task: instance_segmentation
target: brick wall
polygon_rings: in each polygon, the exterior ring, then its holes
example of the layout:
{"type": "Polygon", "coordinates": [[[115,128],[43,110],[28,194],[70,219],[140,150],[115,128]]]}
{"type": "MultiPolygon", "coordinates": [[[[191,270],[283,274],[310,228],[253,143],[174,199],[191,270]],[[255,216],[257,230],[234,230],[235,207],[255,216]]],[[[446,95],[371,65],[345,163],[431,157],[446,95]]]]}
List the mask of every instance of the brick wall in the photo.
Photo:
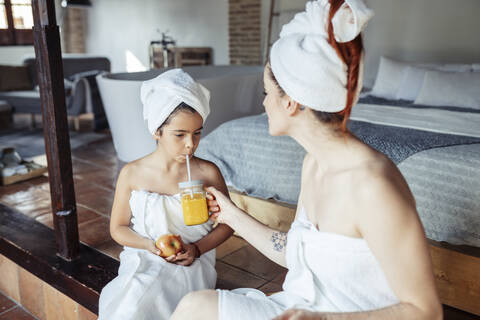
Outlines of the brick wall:
{"type": "Polygon", "coordinates": [[[229,0],[229,46],[230,64],[258,65],[262,64],[261,45],[261,0],[229,0]]]}
{"type": "Polygon", "coordinates": [[[62,36],[63,44],[62,51],[65,53],[85,53],[85,44],[86,10],[82,8],[75,8],[67,7],[65,13],[64,19],[62,27],[62,36]]]}

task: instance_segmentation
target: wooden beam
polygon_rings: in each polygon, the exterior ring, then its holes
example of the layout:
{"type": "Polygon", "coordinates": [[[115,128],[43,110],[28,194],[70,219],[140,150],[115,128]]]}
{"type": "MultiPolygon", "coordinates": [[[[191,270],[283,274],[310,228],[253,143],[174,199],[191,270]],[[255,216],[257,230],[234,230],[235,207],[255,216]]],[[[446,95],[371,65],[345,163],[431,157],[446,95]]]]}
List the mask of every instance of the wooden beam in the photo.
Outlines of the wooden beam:
{"type": "Polygon", "coordinates": [[[271,46],[271,42],[272,22],[274,14],[275,0],[271,0],[270,3],[270,9],[269,20],[268,25],[267,38],[265,46],[265,52],[264,59],[263,63],[266,63],[269,59],[269,50],[271,46]]]}
{"type": "MultiPolygon", "coordinates": [[[[88,246],[80,244],[80,250],[82,258],[74,261],[66,261],[55,254],[56,241],[52,230],[46,226],[16,210],[0,204],[0,253],[18,265],[58,290],[94,313],[98,314],[98,305],[100,292],[105,285],[116,277],[119,266],[118,261],[88,246]]],[[[11,277],[12,275],[6,274],[1,277],[11,277]]]]}
{"type": "Polygon", "coordinates": [[[15,34],[14,29],[14,23],[12,11],[11,4],[10,0],[5,0],[4,4],[7,21],[8,29],[8,38],[9,44],[16,44],[15,34]]]}
{"type": "Polygon", "coordinates": [[[480,249],[466,246],[454,246],[433,241],[430,241],[430,251],[434,268],[434,273],[439,294],[442,303],[449,305],[476,315],[480,317],[480,249]],[[462,248],[461,252],[458,248],[462,248]]]}
{"type": "Polygon", "coordinates": [[[72,260],[79,257],[79,242],[76,205],[73,180],[70,144],[65,98],[63,71],[59,30],[56,24],[54,0],[33,0],[32,5],[34,21],[34,43],[36,58],[37,75],[40,88],[43,128],[48,166],[51,199],[57,249],[57,254],[65,260],[72,260]]]}

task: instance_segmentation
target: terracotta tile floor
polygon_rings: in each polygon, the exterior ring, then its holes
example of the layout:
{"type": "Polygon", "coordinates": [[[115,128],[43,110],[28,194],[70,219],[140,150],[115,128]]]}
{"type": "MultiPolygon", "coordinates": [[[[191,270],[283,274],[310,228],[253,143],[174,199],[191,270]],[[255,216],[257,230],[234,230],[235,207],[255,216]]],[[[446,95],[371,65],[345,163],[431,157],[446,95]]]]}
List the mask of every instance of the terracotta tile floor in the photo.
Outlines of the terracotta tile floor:
{"type": "MultiPolygon", "coordinates": [[[[72,159],[80,239],[83,243],[93,247],[117,259],[122,249],[119,245],[112,240],[109,234],[108,223],[113,200],[115,181],[121,165],[116,156],[111,138],[107,136],[104,140],[97,141],[83,146],[72,151],[72,159]]],[[[286,270],[267,259],[242,239],[237,237],[232,237],[217,249],[217,255],[218,287],[231,289],[239,287],[251,287],[258,288],[268,293],[276,292],[281,290],[281,281],[285,275],[286,270]]],[[[53,221],[51,212],[49,186],[47,177],[42,177],[8,186],[0,186],[0,203],[10,206],[46,225],[52,229],[53,221]]],[[[47,162],[45,157],[38,157],[34,160],[43,163],[47,162]]]]}
{"type": "MultiPolygon", "coordinates": [[[[108,228],[110,212],[113,200],[115,181],[121,165],[116,156],[111,138],[107,135],[106,138],[83,146],[72,151],[73,174],[77,204],[80,240],[84,243],[93,247],[117,259],[122,248],[111,239],[108,228]]],[[[217,256],[218,288],[231,289],[241,287],[253,287],[268,293],[279,292],[287,270],[277,265],[266,258],[242,239],[237,237],[233,237],[217,248],[217,256]]],[[[40,177],[31,180],[9,186],[0,186],[0,202],[16,209],[52,228],[52,219],[49,198],[49,187],[47,177],[40,177]]],[[[4,298],[0,304],[0,319],[33,319],[8,299],[4,298]],[[12,312],[11,316],[6,316],[7,312],[12,312]]],[[[447,307],[445,319],[479,319],[447,307]]],[[[36,157],[36,161],[46,163],[45,157],[36,157]]]]}
{"type": "Polygon", "coordinates": [[[35,320],[36,318],[34,317],[24,309],[11,300],[7,297],[0,293],[0,320],[7,320],[7,319],[11,320],[15,319],[16,320],[35,320]]]}

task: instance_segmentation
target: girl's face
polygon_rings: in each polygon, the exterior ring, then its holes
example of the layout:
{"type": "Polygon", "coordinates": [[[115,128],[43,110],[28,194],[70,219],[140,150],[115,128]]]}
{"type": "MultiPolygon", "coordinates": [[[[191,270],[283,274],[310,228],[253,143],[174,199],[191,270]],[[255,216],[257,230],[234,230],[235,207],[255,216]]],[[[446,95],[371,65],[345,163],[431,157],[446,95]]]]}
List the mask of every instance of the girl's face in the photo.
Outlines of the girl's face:
{"type": "Polygon", "coordinates": [[[157,133],[154,137],[167,153],[178,162],[186,162],[185,156],[188,155],[191,159],[198,145],[200,139],[201,131],[203,128],[203,120],[198,112],[192,113],[184,111],[180,111],[170,119],[170,122],[162,128],[161,134],[157,133]]]}
{"type": "Polygon", "coordinates": [[[266,112],[268,117],[269,129],[269,133],[273,136],[283,135],[286,134],[287,117],[285,112],[282,112],[288,103],[288,96],[286,95],[281,96],[279,89],[271,78],[268,70],[269,66],[268,63],[264,70],[264,81],[265,97],[263,103],[266,112]]]}

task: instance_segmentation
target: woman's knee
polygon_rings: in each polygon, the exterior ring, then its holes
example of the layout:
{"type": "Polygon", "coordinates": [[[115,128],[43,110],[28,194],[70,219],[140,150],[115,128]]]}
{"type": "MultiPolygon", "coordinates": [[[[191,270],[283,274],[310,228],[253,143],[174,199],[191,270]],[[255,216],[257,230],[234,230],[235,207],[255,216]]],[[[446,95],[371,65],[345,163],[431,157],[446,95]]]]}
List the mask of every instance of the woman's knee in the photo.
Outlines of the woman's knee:
{"type": "Polygon", "coordinates": [[[218,319],[218,293],[214,290],[203,290],[189,293],[182,298],[175,311],[172,319],[218,319]]]}

